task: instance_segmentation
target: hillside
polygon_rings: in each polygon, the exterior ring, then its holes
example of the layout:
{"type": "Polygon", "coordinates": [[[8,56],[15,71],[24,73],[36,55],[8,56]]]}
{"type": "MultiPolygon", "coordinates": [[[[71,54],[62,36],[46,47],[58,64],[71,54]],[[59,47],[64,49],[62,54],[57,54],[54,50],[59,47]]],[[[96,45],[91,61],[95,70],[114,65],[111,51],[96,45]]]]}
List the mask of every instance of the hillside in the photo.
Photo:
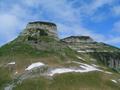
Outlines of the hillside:
{"type": "Polygon", "coordinates": [[[65,38],[61,40],[58,38],[57,33],[57,25],[53,23],[47,22],[42,22],[39,21],[35,22],[30,22],[26,27],[20,34],[16,39],[8,43],[0,48],[0,74],[1,72],[0,79],[0,90],[68,90],[120,90],[120,73],[119,75],[120,69],[120,49],[106,44],[101,42],[97,42],[92,39],[91,37],[87,36],[73,36],[65,38]]]}

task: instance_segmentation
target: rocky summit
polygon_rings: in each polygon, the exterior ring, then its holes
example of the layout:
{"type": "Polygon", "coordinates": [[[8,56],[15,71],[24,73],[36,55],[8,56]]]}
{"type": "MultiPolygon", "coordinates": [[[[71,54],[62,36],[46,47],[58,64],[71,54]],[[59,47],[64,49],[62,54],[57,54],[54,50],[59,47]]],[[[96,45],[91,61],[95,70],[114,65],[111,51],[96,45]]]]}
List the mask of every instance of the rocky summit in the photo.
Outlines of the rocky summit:
{"type": "Polygon", "coordinates": [[[32,22],[28,23],[28,24],[25,29],[20,35],[20,37],[24,37],[24,40],[27,41],[33,41],[37,43],[38,40],[39,42],[39,37],[44,36],[55,37],[53,38],[58,39],[57,32],[57,28],[56,24],[48,22],[44,22],[36,21],[37,22],[32,22]]]}
{"type": "Polygon", "coordinates": [[[8,43],[1,47],[0,48],[0,90],[120,90],[120,49],[116,47],[107,44],[103,42],[98,42],[89,36],[72,36],[61,39],[58,38],[57,31],[57,25],[53,23],[49,22],[40,21],[37,21],[33,22],[29,22],[26,27],[20,34],[16,39],[8,43]]]}

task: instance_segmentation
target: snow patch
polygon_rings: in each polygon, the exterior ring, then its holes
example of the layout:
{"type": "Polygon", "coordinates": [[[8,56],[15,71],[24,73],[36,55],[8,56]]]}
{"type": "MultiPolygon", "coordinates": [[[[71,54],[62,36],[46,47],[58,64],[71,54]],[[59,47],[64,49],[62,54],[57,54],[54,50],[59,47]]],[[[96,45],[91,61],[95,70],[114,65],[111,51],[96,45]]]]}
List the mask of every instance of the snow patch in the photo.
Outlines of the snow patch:
{"type": "Polygon", "coordinates": [[[34,63],[28,66],[25,70],[31,70],[31,69],[44,66],[46,64],[44,64],[40,62],[36,62],[38,63],[34,63]]]}
{"type": "Polygon", "coordinates": [[[117,81],[115,80],[111,80],[112,82],[117,83],[117,81]]]}
{"type": "Polygon", "coordinates": [[[112,72],[104,71],[104,73],[109,74],[114,74],[112,72]]]}
{"type": "Polygon", "coordinates": [[[15,62],[12,62],[8,63],[8,65],[12,65],[17,64],[15,62]]]}
{"type": "Polygon", "coordinates": [[[78,56],[77,57],[77,58],[82,60],[85,61],[82,57],[78,56]]]}
{"type": "Polygon", "coordinates": [[[92,64],[92,66],[96,67],[100,67],[98,65],[92,64]]]}
{"type": "Polygon", "coordinates": [[[94,52],[96,51],[90,50],[83,50],[85,51],[81,50],[76,51],[79,52],[85,52],[83,53],[88,52],[94,52]]]}
{"type": "Polygon", "coordinates": [[[57,68],[53,70],[47,75],[52,76],[55,74],[60,74],[64,73],[73,72],[73,70],[68,68],[57,68]]]}
{"type": "Polygon", "coordinates": [[[84,51],[78,50],[80,51],[76,51],[79,52],[86,52],[84,51]]]}
{"type": "Polygon", "coordinates": [[[90,65],[78,62],[74,62],[80,64],[80,67],[78,68],[57,68],[53,70],[51,70],[49,74],[48,75],[48,76],[52,76],[56,74],[59,74],[71,72],[78,72],[83,73],[93,71],[98,71],[100,70],[90,65]]]}

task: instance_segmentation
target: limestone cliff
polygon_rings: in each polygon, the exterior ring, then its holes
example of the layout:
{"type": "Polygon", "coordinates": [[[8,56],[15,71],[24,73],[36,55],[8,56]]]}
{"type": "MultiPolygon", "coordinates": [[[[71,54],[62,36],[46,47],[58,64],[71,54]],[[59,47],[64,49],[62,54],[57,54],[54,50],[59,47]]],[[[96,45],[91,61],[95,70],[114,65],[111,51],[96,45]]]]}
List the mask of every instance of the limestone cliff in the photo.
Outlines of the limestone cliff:
{"type": "Polygon", "coordinates": [[[87,36],[70,36],[72,37],[67,37],[67,38],[60,40],[65,43],[71,48],[81,54],[81,53],[85,54],[89,54],[91,56],[95,59],[102,62],[103,63],[105,64],[103,65],[109,66],[111,68],[119,70],[120,68],[120,49],[117,48],[106,44],[104,43],[94,41],[91,37],[87,36]]]}
{"type": "Polygon", "coordinates": [[[22,40],[25,41],[32,41],[36,43],[39,42],[40,38],[40,37],[45,36],[52,37],[57,40],[58,39],[57,34],[57,28],[56,24],[48,22],[44,22],[36,21],[37,22],[32,22],[28,23],[28,24],[25,29],[20,35],[19,37],[22,37],[22,40]]]}

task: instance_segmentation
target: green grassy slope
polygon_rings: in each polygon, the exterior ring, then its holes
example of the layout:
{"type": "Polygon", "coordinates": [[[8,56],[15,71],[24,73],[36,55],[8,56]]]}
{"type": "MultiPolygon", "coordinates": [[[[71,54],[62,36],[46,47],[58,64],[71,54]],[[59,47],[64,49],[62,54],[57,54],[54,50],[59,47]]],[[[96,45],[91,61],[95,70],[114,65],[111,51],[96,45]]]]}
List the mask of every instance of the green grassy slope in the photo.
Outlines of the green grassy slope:
{"type": "Polygon", "coordinates": [[[11,74],[8,69],[4,68],[1,68],[0,66],[0,90],[2,90],[4,86],[12,80],[11,75],[11,74]]]}
{"type": "MultiPolygon", "coordinates": [[[[77,55],[78,56],[79,55],[85,59],[88,64],[89,62],[89,58],[92,58],[92,56],[86,53],[87,54],[79,54],[75,51],[71,49],[63,43],[59,41],[54,40],[53,38],[47,37],[40,37],[40,43],[36,44],[35,44],[28,42],[23,42],[17,39],[5,45],[0,48],[0,90],[2,90],[5,85],[11,82],[16,75],[14,75],[17,70],[18,74],[19,75],[26,70],[25,69],[25,68],[32,63],[37,62],[42,62],[52,67],[61,66],[74,66],[73,63],[64,65],[69,61],[78,61],[77,55]],[[17,62],[16,63],[15,66],[10,66],[10,67],[6,64],[13,61],[17,62]]],[[[91,72],[89,73],[69,73],[65,74],[57,75],[52,78],[47,78],[43,77],[29,78],[25,80],[20,84],[16,84],[18,85],[13,89],[16,90],[68,90],[66,89],[71,90],[118,90],[120,89],[117,84],[113,83],[107,75],[106,76],[102,73],[98,72],[91,72]]],[[[80,61],[82,61],[83,60],[78,60],[80,61]]]]}
{"type": "Polygon", "coordinates": [[[52,79],[47,79],[43,77],[28,79],[24,81],[23,82],[22,84],[18,84],[14,89],[15,90],[120,90],[120,87],[118,86],[107,78],[106,77],[103,73],[93,72],[89,72],[91,73],[81,73],[83,74],[75,73],[70,73],[53,76],[55,77],[52,79]]]}
{"type": "Polygon", "coordinates": [[[76,59],[76,52],[72,50],[67,46],[63,44],[62,44],[58,41],[57,41],[52,38],[46,37],[42,37],[42,42],[39,44],[34,45],[28,42],[23,42],[15,40],[10,43],[9,43],[5,45],[0,48],[0,65],[4,66],[5,65],[10,62],[16,62],[15,69],[21,72],[21,70],[23,71],[26,67],[32,63],[37,62],[42,62],[48,65],[53,66],[58,66],[63,64],[68,61],[71,61],[76,59]]]}

